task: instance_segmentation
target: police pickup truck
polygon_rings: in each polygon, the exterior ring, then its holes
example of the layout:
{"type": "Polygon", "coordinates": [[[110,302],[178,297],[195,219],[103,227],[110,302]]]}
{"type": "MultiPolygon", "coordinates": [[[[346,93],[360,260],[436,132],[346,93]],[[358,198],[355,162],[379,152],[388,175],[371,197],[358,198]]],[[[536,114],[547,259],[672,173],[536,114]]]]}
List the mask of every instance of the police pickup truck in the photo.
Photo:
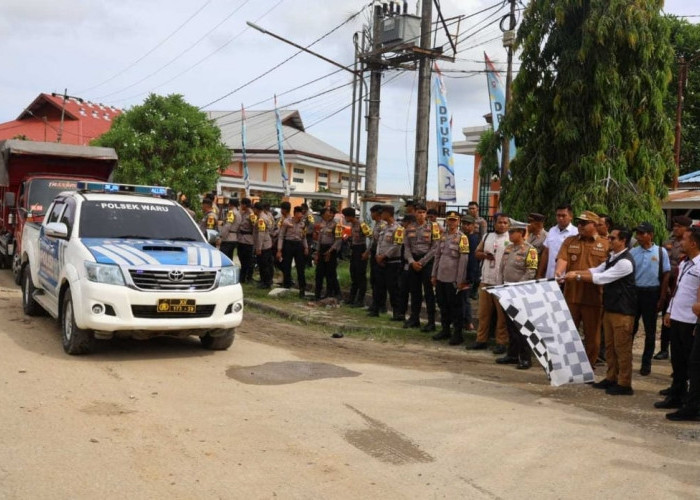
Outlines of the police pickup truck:
{"type": "Polygon", "coordinates": [[[160,335],[184,337],[198,335],[204,348],[219,350],[228,349],[234,340],[235,329],[242,321],[243,295],[239,279],[239,268],[208,242],[184,208],[170,198],[171,189],[161,187],[125,185],[97,182],[79,182],[76,191],[63,192],[54,199],[41,225],[27,225],[22,236],[22,296],[24,313],[37,316],[45,311],[60,322],[64,351],[69,354],[82,354],[90,351],[95,338],[129,337],[145,339],[160,335]]]}

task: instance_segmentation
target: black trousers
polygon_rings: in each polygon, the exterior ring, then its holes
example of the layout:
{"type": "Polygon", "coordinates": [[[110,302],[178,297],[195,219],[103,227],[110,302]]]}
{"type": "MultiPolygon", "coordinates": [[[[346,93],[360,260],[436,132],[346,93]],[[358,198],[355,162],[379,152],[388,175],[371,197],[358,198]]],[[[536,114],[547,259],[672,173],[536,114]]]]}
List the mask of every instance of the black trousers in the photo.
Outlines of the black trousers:
{"type": "Polygon", "coordinates": [[[506,326],[509,337],[509,341],[507,355],[512,357],[516,357],[521,361],[531,362],[532,352],[530,347],[524,335],[523,336],[510,317],[506,313],[506,326]]]}
{"type": "Polygon", "coordinates": [[[415,321],[419,320],[423,299],[425,299],[427,313],[429,323],[435,323],[436,302],[435,295],[431,281],[433,262],[431,259],[420,271],[415,271],[409,264],[408,276],[409,288],[411,296],[411,310],[410,319],[415,321]]]}
{"type": "Polygon", "coordinates": [[[268,287],[272,286],[274,270],[274,254],[273,247],[261,250],[261,254],[256,256],[260,277],[260,281],[261,285],[268,287]]]}
{"type": "Polygon", "coordinates": [[[694,338],[693,333],[696,326],[694,323],[687,323],[671,320],[670,332],[671,354],[671,361],[673,372],[673,377],[669,397],[678,400],[684,400],[687,394],[688,372],[691,351],[693,347],[694,338]]]}
{"type": "Polygon", "coordinates": [[[237,244],[237,242],[231,241],[226,241],[221,243],[220,247],[220,251],[226,255],[229,259],[233,260],[234,251],[235,251],[237,244]]]}
{"type": "Polygon", "coordinates": [[[254,250],[252,244],[238,243],[238,255],[241,265],[241,283],[246,283],[252,281],[253,277],[254,263],[254,250]]]}
{"type": "Polygon", "coordinates": [[[451,334],[450,327],[453,326],[455,335],[462,335],[463,324],[462,305],[463,307],[461,295],[465,292],[458,292],[455,284],[451,282],[444,282],[438,281],[436,285],[436,294],[437,302],[439,306],[441,315],[442,333],[451,334]]]}
{"type": "Polygon", "coordinates": [[[367,260],[362,259],[362,256],[366,250],[366,245],[352,245],[351,250],[350,270],[351,284],[350,295],[347,301],[351,303],[363,304],[367,286],[367,260]]]}
{"type": "Polygon", "coordinates": [[[379,312],[386,311],[386,296],[383,302],[379,303],[376,288],[376,279],[377,269],[378,265],[375,259],[376,255],[376,249],[370,251],[369,263],[370,273],[370,285],[372,293],[372,300],[370,310],[374,312],[379,312]]]}
{"type": "Polygon", "coordinates": [[[399,278],[401,270],[401,265],[400,261],[392,262],[388,262],[385,260],[382,264],[377,266],[377,273],[375,277],[376,281],[376,288],[378,299],[380,304],[386,302],[387,293],[388,294],[393,316],[396,317],[401,317],[400,307],[399,286],[399,278]]]}
{"type": "Polygon", "coordinates": [[[323,286],[324,279],[326,283],[326,296],[333,297],[340,295],[340,288],[337,275],[337,253],[332,251],[327,262],[324,255],[333,245],[320,245],[318,259],[315,274],[315,297],[320,299],[323,286]]]}
{"type": "Polygon", "coordinates": [[[409,272],[406,261],[402,259],[401,264],[398,287],[399,287],[399,303],[398,316],[405,316],[408,309],[409,299],[409,294],[411,293],[409,272]]]}
{"type": "Polygon", "coordinates": [[[638,332],[640,317],[643,322],[645,333],[645,340],[641,363],[643,367],[650,367],[652,363],[652,358],[654,353],[657,325],[658,312],[657,311],[657,304],[660,297],[660,288],[646,288],[636,287],[637,297],[637,313],[635,317],[633,331],[633,337],[638,332]]]}
{"type": "Polygon", "coordinates": [[[299,286],[299,290],[306,290],[305,272],[306,258],[302,241],[292,241],[286,240],[283,242],[282,257],[283,286],[287,288],[291,287],[292,280],[291,275],[292,260],[296,264],[297,280],[299,286]]]}
{"type": "Polygon", "coordinates": [[[688,362],[689,390],[687,397],[686,404],[688,408],[696,411],[700,411],[700,329],[697,324],[694,331],[695,333],[693,343],[688,362]]]}

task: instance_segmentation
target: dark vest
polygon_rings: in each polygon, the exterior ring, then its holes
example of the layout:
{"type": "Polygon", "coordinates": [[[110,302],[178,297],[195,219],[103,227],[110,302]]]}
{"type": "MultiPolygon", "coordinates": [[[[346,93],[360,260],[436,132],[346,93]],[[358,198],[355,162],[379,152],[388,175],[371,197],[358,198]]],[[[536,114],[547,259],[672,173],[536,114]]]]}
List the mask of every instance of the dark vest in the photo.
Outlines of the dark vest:
{"type": "Polygon", "coordinates": [[[605,311],[629,315],[635,315],[637,308],[637,297],[635,283],[634,260],[627,250],[614,260],[608,259],[605,264],[606,270],[614,266],[623,259],[630,261],[633,269],[632,273],[613,282],[603,286],[603,306],[605,311]]]}

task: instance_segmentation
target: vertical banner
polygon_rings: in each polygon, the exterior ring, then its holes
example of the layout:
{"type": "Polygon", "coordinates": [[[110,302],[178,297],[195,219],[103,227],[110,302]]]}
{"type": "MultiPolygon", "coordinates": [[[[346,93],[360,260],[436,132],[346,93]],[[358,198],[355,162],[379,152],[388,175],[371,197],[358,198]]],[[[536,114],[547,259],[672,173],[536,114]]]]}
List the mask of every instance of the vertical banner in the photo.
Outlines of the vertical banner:
{"type": "MultiPolygon", "coordinates": [[[[499,131],[500,123],[505,114],[505,88],[500,74],[495,68],[492,62],[484,52],[490,105],[493,127],[495,131],[499,131]]],[[[512,137],[510,141],[509,153],[510,159],[514,158],[516,152],[514,139],[512,137]]],[[[500,146],[498,153],[499,161],[499,165],[502,165],[502,154],[500,146]]]]}
{"type": "Polygon", "coordinates": [[[436,130],[437,142],[438,182],[438,193],[439,201],[450,202],[456,202],[456,189],[453,152],[451,134],[451,120],[448,109],[446,95],[446,89],[440,72],[437,64],[434,64],[436,75],[434,76],[436,130]]]}
{"type": "Polygon", "coordinates": [[[243,173],[244,181],[245,197],[250,198],[250,186],[249,173],[247,161],[246,146],[246,119],[245,110],[243,104],[241,104],[242,127],[241,130],[242,152],[243,173]]]}
{"type": "Polygon", "coordinates": [[[288,176],[286,168],[284,153],[284,142],[281,119],[277,105],[277,100],[275,94],[274,99],[276,122],[278,149],[282,184],[284,195],[288,197],[290,193],[288,176]]]}
{"type": "Polygon", "coordinates": [[[485,288],[487,292],[497,297],[506,314],[520,333],[525,337],[535,356],[549,377],[551,385],[556,386],[568,384],[594,382],[594,374],[571,314],[558,284],[555,280],[536,280],[485,288]]]}

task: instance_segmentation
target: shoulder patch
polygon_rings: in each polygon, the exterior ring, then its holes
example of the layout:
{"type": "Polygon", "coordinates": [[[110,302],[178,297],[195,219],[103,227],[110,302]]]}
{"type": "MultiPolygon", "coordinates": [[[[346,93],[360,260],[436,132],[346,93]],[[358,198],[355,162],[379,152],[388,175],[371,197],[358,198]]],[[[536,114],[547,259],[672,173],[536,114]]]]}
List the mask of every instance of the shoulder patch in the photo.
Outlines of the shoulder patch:
{"type": "Polygon", "coordinates": [[[207,228],[208,229],[212,229],[216,228],[216,217],[214,213],[210,212],[207,216],[206,222],[207,228]]]}
{"type": "Polygon", "coordinates": [[[459,252],[462,254],[468,254],[470,251],[469,243],[468,238],[466,235],[461,235],[459,245],[459,252]]]}
{"type": "Polygon", "coordinates": [[[399,227],[395,230],[394,235],[394,243],[398,245],[403,244],[404,236],[404,229],[403,227],[399,227]]]}
{"type": "Polygon", "coordinates": [[[337,224],[335,225],[334,234],[335,238],[341,238],[342,236],[343,231],[343,227],[339,224],[337,224]]]}
{"type": "Polygon", "coordinates": [[[251,213],[249,217],[250,222],[253,224],[255,224],[257,222],[258,218],[254,213],[251,213]]]}
{"type": "Polygon", "coordinates": [[[257,220],[257,225],[258,231],[262,232],[266,231],[267,227],[267,226],[264,219],[262,217],[257,220]]]}
{"type": "Polygon", "coordinates": [[[363,235],[367,237],[371,235],[373,233],[372,232],[369,226],[364,222],[363,221],[360,225],[361,230],[363,235]]]}
{"type": "Polygon", "coordinates": [[[440,231],[439,224],[436,222],[432,222],[431,224],[432,238],[434,240],[440,239],[441,233],[440,235],[440,231]]]}

